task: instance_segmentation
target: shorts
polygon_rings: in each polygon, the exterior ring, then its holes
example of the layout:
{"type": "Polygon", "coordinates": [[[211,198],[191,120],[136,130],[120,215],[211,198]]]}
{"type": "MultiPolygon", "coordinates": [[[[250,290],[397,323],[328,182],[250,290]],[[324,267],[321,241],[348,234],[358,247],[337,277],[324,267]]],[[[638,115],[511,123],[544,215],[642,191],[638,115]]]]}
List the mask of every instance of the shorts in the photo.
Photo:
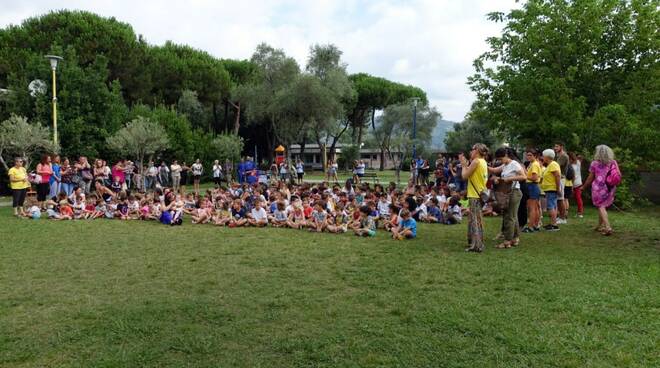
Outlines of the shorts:
{"type": "Polygon", "coordinates": [[[546,196],[547,208],[549,210],[553,210],[557,209],[557,203],[558,199],[557,192],[555,191],[547,191],[545,192],[546,196]]]}
{"type": "Polygon", "coordinates": [[[199,181],[201,177],[201,175],[193,175],[193,180],[195,181],[199,181]]]}
{"type": "Polygon", "coordinates": [[[364,173],[356,173],[356,176],[360,178],[364,177],[364,173]]]}
{"type": "Polygon", "coordinates": [[[565,182],[565,178],[561,178],[560,183],[560,192],[558,192],[562,195],[558,195],[557,198],[559,200],[564,200],[564,194],[565,182]]]}
{"type": "Polygon", "coordinates": [[[573,189],[572,185],[567,187],[564,187],[563,193],[563,197],[566,199],[568,199],[572,197],[573,189]]]}
{"type": "Polygon", "coordinates": [[[297,178],[300,180],[302,180],[304,175],[304,173],[297,173],[297,178]]]}
{"type": "Polygon", "coordinates": [[[535,200],[539,200],[540,198],[540,188],[538,184],[536,183],[527,183],[528,197],[530,199],[535,200]]]}

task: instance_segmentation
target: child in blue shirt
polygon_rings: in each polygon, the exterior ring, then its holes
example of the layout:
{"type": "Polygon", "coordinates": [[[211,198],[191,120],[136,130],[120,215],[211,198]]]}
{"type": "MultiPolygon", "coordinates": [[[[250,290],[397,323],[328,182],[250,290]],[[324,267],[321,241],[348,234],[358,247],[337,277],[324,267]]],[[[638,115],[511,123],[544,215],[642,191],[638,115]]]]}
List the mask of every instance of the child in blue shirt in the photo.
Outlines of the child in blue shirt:
{"type": "Polygon", "coordinates": [[[401,219],[399,223],[399,226],[392,229],[392,235],[393,239],[403,240],[404,239],[412,239],[416,237],[416,227],[417,229],[416,221],[410,216],[410,210],[404,209],[401,212],[401,219]]]}
{"type": "Polygon", "coordinates": [[[423,219],[424,222],[433,223],[437,223],[442,222],[442,214],[438,206],[439,202],[436,197],[432,197],[428,203],[426,216],[423,219]]]}

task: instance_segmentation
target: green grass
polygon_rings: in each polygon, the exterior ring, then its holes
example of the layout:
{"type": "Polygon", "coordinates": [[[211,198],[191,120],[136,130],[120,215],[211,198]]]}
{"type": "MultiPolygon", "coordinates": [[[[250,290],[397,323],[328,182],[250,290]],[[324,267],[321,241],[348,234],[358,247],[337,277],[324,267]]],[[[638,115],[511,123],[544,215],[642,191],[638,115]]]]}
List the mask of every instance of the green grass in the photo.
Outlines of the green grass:
{"type": "MultiPolygon", "coordinates": [[[[2,207],[0,213],[0,367],[334,367],[658,367],[660,362],[660,235],[658,210],[634,214],[612,214],[616,235],[610,238],[594,235],[594,211],[581,221],[573,220],[558,233],[524,234],[520,248],[496,251],[491,240],[484,254],[464,254],[465,226],[420,226],[418,240],[403,242],[390,241],[382,231],[372,240],[345,235],[316,234],[284,229],[223,229],[202,225],[167,227],[154,223],[109,221],[81,222],[56,222],[12,219],[9,208],[2,207]]],[[[487,219],[487,237],[491,239],[499,227],[499,219],[487,219]]]]}

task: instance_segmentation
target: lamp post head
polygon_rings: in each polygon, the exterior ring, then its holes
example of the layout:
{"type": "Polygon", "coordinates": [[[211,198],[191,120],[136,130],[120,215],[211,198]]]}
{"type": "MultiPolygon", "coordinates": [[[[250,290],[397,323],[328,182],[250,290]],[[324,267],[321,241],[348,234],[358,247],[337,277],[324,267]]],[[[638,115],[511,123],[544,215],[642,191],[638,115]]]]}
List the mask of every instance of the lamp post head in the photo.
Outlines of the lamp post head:
{"type": "Polygon", "coordinates": [[[52,70],[56,70],[59,61],[63,60],[63,58],[59,56],[53,55],[45,55],[45,58],[49,59],[51,66],[52,70]]]}
{"type": "Polygon", "coordinates": [[[417,107],[418,101],[421,99],[418,97],[412,97],[413,105],[415,107],[417,107]]]}

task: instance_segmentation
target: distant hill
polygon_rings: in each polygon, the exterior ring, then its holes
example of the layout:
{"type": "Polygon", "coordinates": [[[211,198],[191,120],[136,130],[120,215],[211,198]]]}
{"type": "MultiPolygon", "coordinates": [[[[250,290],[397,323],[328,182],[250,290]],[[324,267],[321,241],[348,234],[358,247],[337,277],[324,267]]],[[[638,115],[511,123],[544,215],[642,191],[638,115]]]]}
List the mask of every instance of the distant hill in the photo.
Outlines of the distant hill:
{"type": "Polygon", "coordinates": [[[453,130],[453,127],[456,122],[440,119],[439,119],[435,128],[432,134],[432,148],[435,150],[444,150],[445,148],[444,140],[447,133],[448,132],[453,130]]]}

